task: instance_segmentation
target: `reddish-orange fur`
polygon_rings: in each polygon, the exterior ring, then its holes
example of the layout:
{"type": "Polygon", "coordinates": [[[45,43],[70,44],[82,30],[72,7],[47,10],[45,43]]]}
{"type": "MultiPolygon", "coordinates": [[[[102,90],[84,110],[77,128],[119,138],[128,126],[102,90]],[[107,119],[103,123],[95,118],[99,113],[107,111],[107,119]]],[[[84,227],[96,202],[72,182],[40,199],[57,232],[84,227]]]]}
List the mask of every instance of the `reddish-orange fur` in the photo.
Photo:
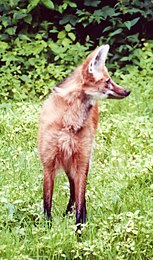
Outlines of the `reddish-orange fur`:
{"type": "MultiPolygon", "coordinates": [[[[94,52],[89,55],[83,64],[79,67],[62,83],[57,87],[45,102],[40,116],[39,139],[38,138],[39,146],[39,154],[44,167],[44,211],[50,219],[51,215],[52,193],[53,193],[54,179],[56,173],[59,168],[63,168],[67,175],[70,183],[70,199],[67,208],[66,213],[72,210],[72,207],[75,201],[76,209],[76,224],[84,223],[86,220],[86,207],[85,198],[86,182],[92,150],[93,142],[98,122],[98,107],[97,103],[93,101],[94,92],[102,94],[107,86],[106,81],[110,78],[104,64],[101,65],[101,78],[95,79],[95,75],[88,72],[89,63],[96,52],[94,52]]],[[[112,86],[118,88],[118,92],[124,92],[124,96],[126,96],[124,89],[111,81],[111,93],[112,91],[112,86]]]]}

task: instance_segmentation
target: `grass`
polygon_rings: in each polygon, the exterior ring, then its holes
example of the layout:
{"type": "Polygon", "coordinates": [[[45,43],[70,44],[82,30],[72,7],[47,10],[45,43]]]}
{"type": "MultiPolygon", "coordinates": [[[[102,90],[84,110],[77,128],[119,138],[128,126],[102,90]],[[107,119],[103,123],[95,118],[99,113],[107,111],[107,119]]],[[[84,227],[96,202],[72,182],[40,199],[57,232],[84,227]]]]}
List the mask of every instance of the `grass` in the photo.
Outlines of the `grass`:
{"type": "Polygon", "coordinates": [[[96,142],[92,167],[89,173],[86,196],[87,200],[88,220],[79,240],[75,234],[75,215],[63,217],[69,195],[69,188],[66,176],[62,173],[56,177],[55,188],[53,200],[53,219],[52,228],[48,227],[43,218],[42,199],[42,190],[43,174],[42,167],[39,161],[37,151],[37,140],[38,118],[40,103],[24,102],[1,103],[0,127],[1,135],[0,143],[1,147],[0,199],[0,259],[20,260],[25,259],[128,259],[153,259],[153,195],[153,130],[152,126],[153,98],[152,88],[153,82],[149,79],[144,82],[140,76],[130,78],[130,74],[122,80],[124,85],[128,85],[132,92],[129,97],[121,101],[99,101],[100,120],[96,138],[96,142]]]}

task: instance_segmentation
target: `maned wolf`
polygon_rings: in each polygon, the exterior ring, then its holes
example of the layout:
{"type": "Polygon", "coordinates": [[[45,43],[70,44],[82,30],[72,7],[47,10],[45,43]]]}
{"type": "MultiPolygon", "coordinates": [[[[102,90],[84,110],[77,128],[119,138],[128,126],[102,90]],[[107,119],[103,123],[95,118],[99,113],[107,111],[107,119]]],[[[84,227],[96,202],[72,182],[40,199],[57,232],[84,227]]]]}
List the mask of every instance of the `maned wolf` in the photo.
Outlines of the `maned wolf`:
{"type": "Polygon", "coordinates": [[[131,92],[118,85],[111,79],[105,66],[106,57],[109,50],[109,45],[105,45],[98,48],[89,55],[81,66],[80,66],[69,76],[53,90],[49,97],[45,102],[43,106],[40,118],[40,122],[38,142],[40,158],[44,168],[44,182],[43,186],[44,200],[44,212],[50,220],[51,216],[52,197],[54,184],[54,178],[56,173],[59,168],[63,168],[68,177],[70,185],[70,198],[67,206],[66,213],[71,212],[75,202],[76,212],[76,223],[78,227],[82,224],[86,222],[86,202],[85,198],[86,182],[92,150],[93,142],[98,122],[98,105],[96,101],[99,98],[110,98],[121,99],[127,97],[131,92]]]}

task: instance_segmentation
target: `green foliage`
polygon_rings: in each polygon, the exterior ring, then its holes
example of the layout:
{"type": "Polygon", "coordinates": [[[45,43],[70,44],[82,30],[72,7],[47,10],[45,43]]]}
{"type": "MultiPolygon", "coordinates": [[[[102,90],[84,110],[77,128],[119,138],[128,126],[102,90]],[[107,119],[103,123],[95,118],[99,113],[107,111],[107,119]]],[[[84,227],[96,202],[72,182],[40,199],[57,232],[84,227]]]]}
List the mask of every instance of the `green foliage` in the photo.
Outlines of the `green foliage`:
{"type": "MultiPolygon", "coordinates": [[[[142,38],[152,38],[153,36],[150,30],[150,27],[153,22],[153,4],[150,0],[144,1],[121,1],[108,3],[107,5],[101,1],[86,1],[82,4],[77,1],[77,8],[75,12],[71,6],[71,12],[68,8],[69,13],[63,11],[63,18],[57,21],[62,25],[69,23],[75,27],[76,34],[76,38],[84,44],[86,43],[86,36],[88,36],[93,43],[92,45],[95,47],[106,42],[107,43],[111,43],[111,51],[112,53],[111,62],[118,61],[120,60],[120,57],[128,57],[133,49],[139,46],[139,40],[142,38]]],[[[122,61],[120,64],[124,64],[122,61]]]]}
{"type": "Polygon", "coordinates": [[[120,84],[130,89],[131,93],[129,97],[121,101],[109,100],[103,100],[99,102],[100,117],[95,146],[94,157],[88,180],[86,197],[88,213],[87,218],[87,223],[82,231],[82,235],[78,241],[75,232],[75,215],[63,217],[69,195],[69,186],[66,176],[61,174],[56,177],[53,201],[53,220],[51,228],[44,222],[42,204],[42,189],[43,175],[37,152],[37,140],[38,118],[41,104],[29,102],[9,102],[0,104],[1,113],[0,118],[0,131],[1,135],[0,144],[1,148],[0,153],[1,172],[0,193],[0,259],[89,259],[152,259],[153,223],[152,193],[153,189],[153,161],[152,157],[153,123],[153,97],[152,88],[153,84],[152,77],[152,66],[150,58],[152,54],[152,43],[144,43],[144,50],[137,50],[134,54],[136,66],[127,66],[126,73],[120,69],[115,72],[114,77],[120,79],[120,84]],[[145,63],[146,54],[149,64],[145,63]]]}
{"type": "MultiPolygon", "coordinates": [[[[42,39],[37,39],[33,41],[29,39],[24,40],[17,38],[14,42],[14,49],[10,48],[9,44],[5,42],[1,42],[0,57],[3,64],[0,69],[1,81],[0,80],[1,94],[0,92],[1,101],[11,99],[19,100],[44,98],[56,84],[68,75],[80,62],[84,60],[87,54],[88,47],[84,46],[79,43],[73,44],[70,38],[71,44],[65,42],[68,38],[60,36],[56,43],[51,40],[45,41],[42,39]],[[73,54],[77,52],[77,56],[73,54]]],[[[143,47],[136,49],[127,57],[122,57],[121,60],[126,63],[130,61],[131,66],[127,65],[123,68],[125,76],[122,74],[121,79],[128,76],[130,81],[131,74],[132,75],[138,74],[146,85],[152,84],[152,73],[151,69],[153,68],[153,41],[143,42],[143,47]],[[149,83],[145,80],[150,78],[149,83]]],[[[110,60],[108,63],[110,70],[114,70],[114,66],[116,66],[117,71],[113,76],[119,78],[120,76],[118,63],[110,64],[110,60]]],[[[68,25],[65,30],[69,30],[68,25]]],[[[137,86],[137,78],[135,83],[137,86]]]]}
{"type": "Polygon", "coordinates": [[[73,26],[69,30],[70,38],[86,45],[87,34],[95,46],[102,42],[110,42],[114,50],[118,52],[118,56],[113,59],[117,59],[122,50],[127,56],[132,47],[136,46],[142,37],[149,38],[153,36],[150,30],[153,23],[153,4],[151,0],[121,1],[111,1],[106,4],[102,1],[75,1],[75,2],[64,0],[65,1],[37,0],[31,0],[27,1],[23,0],[17,0],[13,1],[9,0],[5,0],[0,3],[0,9],[2,13],[0,18],[2,34],[0,35],[0,39],[8,41],[17,37],[18,34],[33,34],[40,33],[45,40],[49,37],[56,39],[67,25],[68,24],[73,26]]]}
{"type": "Polygon", "coordinates": [[[54,86],[69,74],[80,61],[85,58],[87,46],[86,48],[78,43],[71,45],[72,40],[69,39],[69,43],[67,45],[66,38],[61,38],[55,43],[49,39],[47,42],[42,39],[37,38],[36,34],[36,40],[32,42],[29,38],[24,40],[17,38],[14,42],[13,48],[10,48],[9,44],[5,42],[0,42],[1,46],[0,54],[2,65],[0,69],[1,80],[0,85],[1,91],[0,95],[2,100],[6,100],[12,98],[16,100],[33,99],[38,98],[42,98],[47,95],[54,86]],[[72,55],[75,53],[79,54],[76,56],[72,55]]]}
{"type": "MultiPolygon", "coordinates": [[[[111,47],[109,59],[110,66],[113,72],[119,67],[126,67],[125,64],[134,64],[137,68],[139,61],[139,55],[145,55],[144,45],[148,38],[152,40],[153,36],[151,29],[153,24],[153,4],[151,0],[139,1],[141,0],[131,1],[108,1],[107,4],[102,1],[71,1],[31,0],[27,1],[23,0],[5,0],[0,2],[0,16],[1,28],[0,41],[1,46],[0,51],[0,74],[1,100],[13,98],[17,100],[22,100],[46,96],[50,90],[54,86],[71,72],[86,56],[89,51],[97,46],[105,43],[109,43],[111,47]]],[[[148,55],[149,61],[150,65],[152,57],[148,55]]],[[[152,52],[152,46],[150,42],[149,45],[152,52]]]]}

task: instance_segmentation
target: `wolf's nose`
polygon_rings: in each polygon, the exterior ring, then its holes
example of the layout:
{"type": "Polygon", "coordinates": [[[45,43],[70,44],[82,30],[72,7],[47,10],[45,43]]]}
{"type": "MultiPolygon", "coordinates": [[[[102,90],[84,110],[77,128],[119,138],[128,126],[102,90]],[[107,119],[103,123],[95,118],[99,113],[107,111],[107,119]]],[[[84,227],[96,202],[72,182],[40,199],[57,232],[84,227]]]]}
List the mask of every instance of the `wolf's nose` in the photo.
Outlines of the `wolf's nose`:
{"type": "Polygon", "coordinates": [[[125,93],[127,97],[130,93],[130,91],[129,90],[125,90],[125,93]]]}

